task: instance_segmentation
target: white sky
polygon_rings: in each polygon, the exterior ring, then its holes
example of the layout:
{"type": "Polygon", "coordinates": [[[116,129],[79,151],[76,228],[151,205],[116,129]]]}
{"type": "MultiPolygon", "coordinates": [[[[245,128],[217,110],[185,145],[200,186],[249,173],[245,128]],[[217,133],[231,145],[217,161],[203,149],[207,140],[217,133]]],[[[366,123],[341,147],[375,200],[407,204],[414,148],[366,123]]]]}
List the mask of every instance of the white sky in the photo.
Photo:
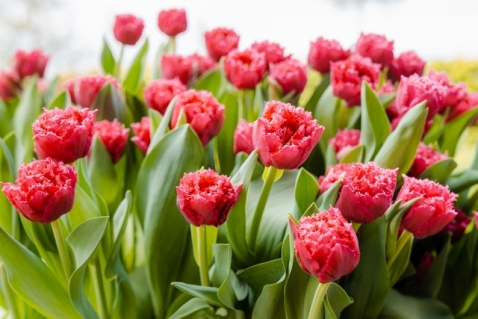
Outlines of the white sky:
{"type": "MultiPolygon", "coordinates": [[[[68,16],[67,21],[72,25],[70,38],[76,46],[85,49],[85,54],[73,65],[64,65],[61,58],[52,53],[51,65],[48,69],[48,74],[56,73],[58,70],[82,72],[98,68],[102,39],[105,35],[113,46],[112,28],[115,13],[131,13],[143,18],[146,25],[143,39],[147,36],[151,43],[149,64],[160,43],[166,41],[166,37],[160,33],[156,23],[157,15],[161,9],[174,8],[185,8],[188,16],[188,30],[177,38],[178,53],[189,54],[195,52],[205,53],[203,34],[206,30],[221,26],[233,28],[241,36],[240,47],[243,48],[255,41],[267,39],[281,44],[298,59],[306,61],[310,41],[320,36],[338,39],[344,46],[351,47],[359,36],[359,31],[380,33],[395,41],[395,51],[399,53],[406,50],[414,50],[426,60],[438,59],[447,60],[455,58],[478,59],[478,38],[476,34],[478,18],[478,0],[397,0],[384,4],[379,1],[372,1],[365,4],[360,14],[353,6],[337,6],[330,0],[242,0],[238,1],[216,0],[163,0],[159,1],[141,0],[85,0],[77,1],[69,0],[60,13],[68,16]]],[[[138,48],[131,48],[125,53],[128,60],[138,48]]]]}

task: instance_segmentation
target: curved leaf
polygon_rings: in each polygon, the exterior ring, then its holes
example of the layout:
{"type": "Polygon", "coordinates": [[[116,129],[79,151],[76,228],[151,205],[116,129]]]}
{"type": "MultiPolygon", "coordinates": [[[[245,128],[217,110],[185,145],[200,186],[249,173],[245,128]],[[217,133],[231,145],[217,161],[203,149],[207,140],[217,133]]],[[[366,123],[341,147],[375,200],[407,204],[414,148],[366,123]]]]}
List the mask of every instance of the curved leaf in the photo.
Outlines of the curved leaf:
{"type": "Polygon", "coordinates": [[[116,64],[115,59],[107,42],[105,38],[103,40],[103,46],[101,54],[101,66],[105,74],[109,74],[111,75],[114,73],[115,65],[116,64]]]}
{"type": "Polygon", "coordinates": [[[141,48],[138,52],[132,63],[124,80],[123,83],[124,88],[132,92],[136,92],[141,84],[141,78],[144,72],[144,67],[147,55],[149,44],[148,40],[146,39],[141,48]]]}

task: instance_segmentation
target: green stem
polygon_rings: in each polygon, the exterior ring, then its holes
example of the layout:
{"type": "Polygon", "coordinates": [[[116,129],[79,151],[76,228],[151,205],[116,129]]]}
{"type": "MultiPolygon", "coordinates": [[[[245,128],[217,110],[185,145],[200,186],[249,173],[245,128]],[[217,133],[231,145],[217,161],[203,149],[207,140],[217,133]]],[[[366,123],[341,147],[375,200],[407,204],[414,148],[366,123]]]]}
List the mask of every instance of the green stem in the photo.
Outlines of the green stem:
{"type": "Polygon", "coordinates": [[[116,62],[114,72],[114,78],[115,76],[118,80],[119,79],[121,66],[121,62],[123,57],[124,52],[124,48],[125,46],[126,45],[122,44],[120,50],[119,56],[117,61],[116,62]]]}
{"type": "Polygon", "coordinates": [[[206,287],[210,285],[209,281],[207,253],[208,246],[207,239],[206,231],[206,227],[207,226],[203,225],[198,227],[197,235],[198,255],[199,266],[201,285],[206,287]]]}
{"type": "Polygon", "coordinates": [[[66,283],[68,283],[71,275],[72,273],[72,267],[69,255],[67,248],[63,239],[60,222],[61,222],[60,219],[57,220],[51,223],[55,240],[58,250],[64,271],[66,279],[66,283]]]}
{"type": "Polygon", "coordinates": [[[323,301],[330,283],[320,283],[319,281],[319,284],[314,295],[310,310],[309,312],[308,319],[315,319],[319,318],[319,315],[321,311],[323,303],[323,301]]]}
{"type": "Polygon", "coordinates": [[[20,317],[17,310],[17,304],[15,303],[14,294],[9,284],[7,275],[5,267],[1,263],[0,265],[0,286],[1,290],[0,291],[3,292],[7,308],[11,315],[12,316],[10,317],[15,319],[20,317]]]}
{"type": "Polygon", "coordinates": [[[269,169],[268,170],[266,178],[264,182],[256,208],[254,212],[253,218],[249,235],[249,245],[252,252],[254,252],[256,244],[258,232],[259,228],[267,201],[278,170],[277,168],[271,166],[265,169],[269,169]]]}
{"type": "Polygon", "coordinates": [[[94,264],[90,265],[92,272],[92,276],[94,288],[97,304],[100,314],[100,319],[105,319],[109,318],[107,307],[106,298],[105,292],[103,284],[103,279],[100,262],[97,257],[94,264]]]}
{"type": "Polygon", "coordinates": [[[176,38],[174,37],[170,37],[171,49],[172,53],[176,53],[176,38]]]}
{"type": "Polygon", "coordinates": [[[409,240],[411,237],[412,239],[412,233],[408,232],[409,231],[404,230],[399,239],[397,243],[397,248],[396,246],[395,252],[393,256],[387,263],[387,269],[391,269],[390,268],[393,264],[395,260],[398,256],[409,240]]]}
{"type": "Polygon", "coordinates": [[[212,140],[213,156],[215,170],[218,174],[219,173],[221,172],[221,168],[220,163],[218,151],[219,147],[217,138],[215,138],[212,140]]]}
{"type": "Polygon", "coordinates": [[[243,119],[247,120],[248,116],[247,101],[246,94],[246,90],[244,89],[245,90],[241,90],[241,105],[239,111],[239,119],[243,119]]]}

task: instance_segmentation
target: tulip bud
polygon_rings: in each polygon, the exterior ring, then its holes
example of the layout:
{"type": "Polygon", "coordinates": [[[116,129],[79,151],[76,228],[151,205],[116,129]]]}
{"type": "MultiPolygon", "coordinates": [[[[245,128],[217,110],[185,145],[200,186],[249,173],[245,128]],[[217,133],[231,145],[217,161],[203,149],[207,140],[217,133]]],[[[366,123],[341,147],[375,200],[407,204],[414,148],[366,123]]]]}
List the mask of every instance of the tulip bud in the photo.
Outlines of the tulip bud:
{"type": "Polygon", "coordinates": [[[264,54],[258,52],[250,49],[243,51],[233,50],[226,57],[224,61],[224,70],[227,78],[237,89],[254,89],[258,83],[262,80],[266,71],[266,62],[264,54]]]}
{"type": "Polygon", "coordinates": [[[163,79],[152,81],[148,86],[144,88],[144,99],[147,106],[155,110],[164,115],[168,106],[173,98],[180,93],[186,91],[186,86],[179,81],[176,77],[175,79],[163,79]]]}
{"type": "Polygon", "coordinates": [[[254,146],[252,140],[253,127],[253,123],[249,123],[242,119],[241,119],[238,124],[235,130],[234,135],[234,139],[233,150],[234,154],[238,154],[239,152],[243,152],[249,155],[254,150],[254,146]]]}
{"type": "Polygon", "coordinates": [[[46,66],[50,57],[44,54],[42,50],[34,50],[30,52],[19,50],[14,54],[14,68],[18,76],[22,79],[32,75],[37,74],[40,78],[43,77],[46,66]]]}
{"type": "Polygon", "coordinates": [[[371,33],[372,34],[367,34],[361,33],[356,45],[355,50],[358,54],[364,57],[369,57],[375,63],[380,64],[382,68],[388,66],[392,63],[393,57],[393,46],[394,42],[386,39],[385,36],[371,33]]]}
{"type": "Polygon", "coordinates": [[[330,63],[339,61],[347,59],[350,55],[350,50],[346,50],[342,47],[338,41],[325,39],[323,37],[319,37],[313,42],[311,42],[308,57],[308,63],[312,68],[321,73],[326,73],[330,72],[330,63]]]}
{"type": "Polygon", "coordinates": [[[139,123],[135,123],[131,124],[131,127],[135,136],[131,138],[131,139],[141,151],[144,154],[146,154],[151,141],[151,122],[149,117],[143,117],[139,123]]]}
{"type": "Polygon", "coordinates": [[[352,148],[360,144],[360,130],[354,129],[344,129],[337,132],[335,137],[331,138],[328,142],[329,146],[331,144],[335,151],[337,159],[340,161],[352,148]]]}
{"type": "Polygon", "coordinates": [[[266,41],[256,42],[251,45],[251,48],[256,51],[264,54],[266,60],[267,68],[271,64],[278,63],[290,58],[284,54],[284,48],[280,44],[273,42],[266,41]]]}
{"type": "Polygon", "coordinates": [[[159,13],[157,22],[160,30],[167,35],[171,37],[174,37],[183,32],[187,30],[187,20],[186,13],[184,9],[171,9],[169,10],[163,10],[159,13]]]}
{"type": "Polygon", "coordinates": [[[284,61],[276,64],[271,65],[270,70],[270,78],[279,84],[282,90],[283,94],[287,94],[293,91],[295,95],[301,94],[305,87],[307,80],[307,74],[305,66],[301,64],[298,60],[292,59],[288,59],[284,61]]]}
{"type": "Polygon", "coordinates": [[[416,74],[420,76],[423,74],[425,63],[414,51],[408,51],[401,54],[396,58],[393,59],[389,70],[388,76],[392,81],[397,82],[400,80],[401,76],[407,77],[416,74]]]}
{"type": "Polygon", "coordinates": [[[103,120],[95,123],[94,126],[94,132],[100,138],[109,154],[113,164],[117,163],[123,154],[125,149],[128,138],[129,133],[129,129],[123,129],[121,123],[116,120],[111,122],[107,120],[103,120]]]}
{"type": "Polygon", "coordinates": [[[415,177],[419,177],[422,172],[431,165],[437,162],[448,158],[448,156],[441,153],[428,146],[421,142],[420,142],[418,146],[412,166],[407,174],[408,176],[415,177]]]}
{"type": "Polygon", "coordinates": [[[57,220],[60,216],[69,212],[72,208],[74,201],[75,187],[77,180],[77,175],[73,166],[67,166],[60,162],[49,158],[34,161],[28,164],[22,164],[19,169],[17,178],[15,184],[9,183],[0,183],[3,187],[2,191],[17,211],[30,221],[44,223],[49,223],[57,220]]]}
{"type": "Polygon", "coordinates": [[[103,87],[104,86],[109,83],[115,88],[119,88],[119,85],[115,77],[110,76],[97,75],[95,76],[85,76],[67,83],[66,86],[71,96],[71,99],[74,104],[80,105],[84,108],[91,108],[92,105],[98,94],[103,87]]]}
{"type": "Polygon", "coordinates": [[[113,29],[114,35],[116,39],[120,42],[125,45],[135,45],[140,38],[142,34],[144,27],[143,20],[133,15],[129,14],[123,14],[121,15],[117,15],[115,21],[113,29]]]}
{"type": "Polygon", "coordinates": [[[238,48],[239,40],[239,36],[233,30],[225,28],[217,28],[212,30],[205,33],[205,38],[206,46],[209,56],[216,61],[220,61],[221,57],[226,55],[233,50],[238,48]]]}

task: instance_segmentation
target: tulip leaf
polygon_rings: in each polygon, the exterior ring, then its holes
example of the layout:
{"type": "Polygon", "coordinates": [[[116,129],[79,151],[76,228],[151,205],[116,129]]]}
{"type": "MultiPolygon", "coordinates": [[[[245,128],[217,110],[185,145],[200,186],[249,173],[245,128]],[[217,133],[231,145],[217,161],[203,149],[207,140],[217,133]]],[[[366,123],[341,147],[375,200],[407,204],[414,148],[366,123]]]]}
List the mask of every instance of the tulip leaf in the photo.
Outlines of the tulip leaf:
{"type": "Polygon", "coordinates": [[[449,187],[451,191],[455,193],[459,193],[465,190],[478,183],[478,170],[472,169],[468,169],[464,171],[447,179],[446,183],[449,187]]]}
{"type": "Polygon", "coordinates": [[[203,157],[203,147],[197,136],[187,124],[167,133],[150,151],[144,159],[138,174],[137,183],[136,204],[136,210],[144,230],[146,264],[148,281],[156,317],[163,317],[172,301],[173,290],[170,283],[179,279],[181,267],[177,267],[183,262],[183,253],[190,251],[185,247],[190,246],[189,231],[189,225],[177,209],[176,200],[177,196],[175,186],[177,186],[184,173],[198,169],[203,157]],[[161,249],[158,250],[158,243],[161,243],[161,249]]]}
{"type": "Polygon", "coordinates": [[[395,258],[395,259],[389,268],[389,287],[393,287],[395,284],[402,276],[406,270],[409,263],[412,247],[413,242],[413,238],[408,238],[403,247],[395,258]]]}
{"type": "Polygon", "coordinates": [[[434,163],[425,169],[420,175],[420,179],[428,179],[444,185],[446,181],[457,166],[457,164],[452,158],[448,158],[434,163]]]}
{"type": "Polygon", "coordinates": [[[380,318],[401,319],[411,319],[409,318],[424,319],[432,318],[437,319],[450,319],[454,318],[446,305],[435,299],[429,298],[419,298],[410,296],[406,296],[393,289],[387,293],[383,308],[380,314],[380,318]]]}
{"type": "Polygon", "coordinates": [[[57,278],[45,264],[33,253],[10,236],[0,227],[0,241],[2,244],[2,249],[0,249],[0,256],[6,269],[9,283],[13,290],[25,301],[43,315],[49,318],[81,318],[71,302],[67,291],[64,285],[59,282],[57,278]]]}
{"type": "Polygon", "coordinates": [[[360,144],[365,147],[365,155],[364,162],[370,161],[380,148],[390,134],[391,129],[390,124],[384,109],[380,102],[373,91],[364,80],[361,87],[361,112],[362,110],[361,119],[361,125],[360,144]]]}
{"type": "Polygon", "coordinates": [[[88,264],[91,259],[93,254],[100,242],[106,229],[108,221],[108,217],[96,217],[88,220],[77,226],[66,239],[73,251],[75,257],[76,269],[70,277],[69,286],[69,291],[71,300],[78,312],[85,318],[99,318],[84,292],[84,285],[85,275],[88,268],[88,264]]]}
{"type": "Polygon", "coordinates": [[[465,129],[471,122],[475,118],[478,113],[478,108],[474,108],[464,113],[444,125],[443,133],[439,141],[440,149],[443,153],[447,151],[450,156],[454,156],[458,140],[465,129]]]}
{"type": "Polygon", "coordinates": [[[334,206],[337,200],[338,195],[341,188],[342,180],[340,179],[335,182],[323,193],[318,197],[315,203],[319,209],[321,211],[326,210],[330,208],[330,206],[334,206]]]}
{"type": "Polygon", "coordinates": [[[154,132],[152,136],[151,137],[151,142],[148,148],[148,150],[147,154],[149,154],[152,150],[164,136],[168,131],[170,125],[171,119],[174,109],[174,107],[177,99],[176,97],[171,100],[171,101],[168,106],[165,113],[162,117],[158,127],[152,132],[154,132]]]}
{"type": "Polygon", "coordinates": [[[389,281],[386,260],[385,238],[386,232],[385,215],[370,223],[362,225],[357,235],[360,247],[360,261],[356,268],[348,275],[341,279],[341,285],[350,297],[355,300],[353,304],[343,310],[342,314],[344,318],[377,318],[382,308],[387,293],[389,289],[389,281]]]}
{"type": "Polygon", "coordinates": [[[338,164],[337,163],[337,155],[334,146],[329,143],[327,146],[327,148],[325,154],[325,164],[326,168],[332,165],[338,164]]]}
{"type": "Polygon", "coordinates": [[[433,119],[432,125],[431,126],[423,139],[423,142],[428,145],[436,142],[440,137],[443,133],[444,130],[445,120],[442,116],[438,115],[436,115],[433,119]]]}
{"type": "Polygon", "coordinates": [[[222,94],[221,90],[222,86],[222,81],[223,81],[220,69],[219,68],[215,68],[208,71],[201,76],[198,80],[194,86],[195,90],[205,90],[210,92],[217,98],[222,94]]]}
{"type": "MultiPolygon", "coordinates": [[[[13,182],[16,178],[16,171],[14,159],[9,147],[6,143],[11,144],[15,143],[15,139],[14,132],[9,133],[4,139],[0,138],[0,180],[4,182],[13,182]]],[[[3,192],[0,196],[0,211],[4,213],[0,213],[0,226],[10,235],[14,238],[18,239],[20,232],[19,214],[11,204],[3,192]]]]}
{"type": "Polygon", "coordinates": [[[72,209],[68,215],[71,224],[74,229],[76,227],[85,221],[92,218],[98,217],[102,215],[98,206],[95,202],[83,189],[80,185],[76,185],[75,190],[75,200],[72,209]]]}
{"type": "Polygon", "coordinates": [[[174,53],[175,51],[175,45],[176,39],[170,37],[166,43],[160,45],[154,57],[153,68],[153,79],[157,79],[161,78],[161,60],[163,55],[167,53],[174,53]]]}
{"type": "Polygon", "coordinates": [[[314,110],[313,115],[317,122],[322,125],[326,128],[323,133],[319,142],[322,153],[325,153],[327,146],[328,141],[335,136],[339,128],[339,116],[341,105],[340,99],[339,99],[333,95],[331,85],[330,85],[323,93],[314,110]]]}
{"type": "Polygon", "coordinates": [[[115,67],[116,64],[115,59],[109,46],[105,38],[103,40],[103,46],[101,54],[101,66],[103,70],[104,73],[107,74],[113,75],[115,67]]]}
{"type": "Polygon", "coordinates": [[[348,152],[340,161],[341,164],[362,162],[366,162],[366,160],[362,160],[363,158],[364,150],[364,146],[362,145],[357,145],[349,150],[348,152]]]}
{"type": "Polygon", "coordinates": [[[51,110],[55,108],[64,109],[65,109],[68,104],[69,100],[68,94],[67,91],[62,91],[47,105],[46,109],[51,110]]]}
{"type": "MultiPolygon", "coordinates": [[[[203,225],[206,229],[206,242],[209,245],[206,247],[207,253],[207,265],[209,265],[213,259],[214,253],[213,255],[212,243],[216,243],[218,231],[217,227],[213,225],[203,225]]],[[[198,237],[199,227],[193,226],[195,225],[190,225],[191,234],[194,257],[197,265],[199,266],[198,249],[198,237]]]]}
{"type": "Polygon", "coordinates": [[[386,108],[392,103],[396,96],[396,93],[385,93],[387,94],[382,94],[378,96],[378,99],[382,105],[386,108]]]}
{"type": "Polygon", "coordinates": [[[145,63],[147,55],[149,44],[148,40],[146,39],[141,48],[138,52],[131,65],[129,69],[123,82],[123,85],[125,89],[131,92],[136,92],[141,85],[142,75],[143,77],[145,63]]]}
{"type": "Polygon", "coordinates": [[[330,83],[330,74],[325,74],[327,75],[323,75],[321,80],[319,84],[315,88],[313,93],[307,102],[304,106],[305,111],[314,112],[319,101],[326,89],[329,87],[330,83]]]}
{"type": "Polygon", "coordinates": [[[90,108],[92,110],[98,109],[96,117],[96,121],[105,120],[112,121],[116,119],[127,126],[131,124],[133,118],[131,113],[119,93],[117,88],[116,88],[110,83],[106,83],[101,89],[98,94],[95,98],[90,108]]]}
{"type": "Polygon", "coordinates": [[[256,119],[263,113],[263,110],[265,106],[265,102],[266,100],[264,96],[263,90],[261,85],[257,85],[255,89],[255,91],[253,103],[253,109],[254,113],[252,118],[255,120],[256,119]]]}
{"type": "Polygon", "coordinates": [[[317,178],[303,168],[300,168],[297,177],[295,184],[295,204],[292,216],[298,219],[302,216],[305,211],[310,207],[311,203],[314,203],[318,194],[319,190],[317,178]]]}
{"type": "Polygon", "coordinates": [[[220,307],[225,307],[219,299],[217,295],[218,289],[217,287],[206,287],[197,285],[193,285],[180,282],[172,282],[171,285],[176,288],[190,295],[195,297],[200,298],[213,305],[220,307]]]}
{"type": "Polygon", "coordinates": [[[351,297],[347,295],[346,291],[336,283],[332,282],[329,286],[326,293],[327,297],[327,301],[330,306],[330,311],[331,309],[336,317],[339,317],[342,311],[354,302],[354,301],[351,297]]]}
{"type": "Polygon", "coordinates": [[[214,308],[204,300],[200,298],[191,299],[183,305],[172,315],[167,318],[172,319],[185,319],[206,318],[214,318],[214,308]]]}
{"type": "Polygon", "coordinates": [[[374,160],[377,164],[383,168],[391,168],[389,169],[399,168],[398,176],[400,176],[408,171],[413,163],[413,162],[418,145],[421,139],[427,115],[427,110],[425,107],[425,102],[423,102],[411,108],[403,117],[396,128],[387,138],[375,157],[374,160]]]}
{"type": "Polygon", "coordinates": [[[445,274],[445,270],[447,263],[448,256],[451,248],[450,234],[447,234],[448,239],[447,239],[446,243],[437,256],[434,260],[429,270],[426,274],[421,285],[419,290],[421,296],[425,296],[433,298],[436,298],[441,287],[443,277],[445,274]]]}
{"type": "Polygon", "coordinates": [[[233,151],[234,133],[239,119],[238,116],[239,103],[236,97],[226,91],[217,101],[225,106],[225,121],[219,133],[216,138],[217,142],[217,145],[221,145],[217,149],[220,165],[220,170],[222,174],[230,174],[234,166],[235,155],[233,151]]]}

